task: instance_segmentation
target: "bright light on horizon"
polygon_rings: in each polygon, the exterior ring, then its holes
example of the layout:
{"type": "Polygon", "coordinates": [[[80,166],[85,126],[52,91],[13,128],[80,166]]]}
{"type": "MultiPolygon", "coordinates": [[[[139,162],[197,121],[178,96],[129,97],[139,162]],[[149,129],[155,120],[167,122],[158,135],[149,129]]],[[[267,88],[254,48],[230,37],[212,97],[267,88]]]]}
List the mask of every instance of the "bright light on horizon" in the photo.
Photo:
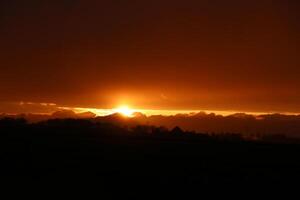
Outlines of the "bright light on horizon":
{"type": "Polygon", "coordinates": [[[114,111],[123,115],[127,117],[133,117],[133,113],[136,112],[132,109],[128,107],[130,106],[125,105],[123,106],[121,106],[115,109],[114,110],[114,111]]]}

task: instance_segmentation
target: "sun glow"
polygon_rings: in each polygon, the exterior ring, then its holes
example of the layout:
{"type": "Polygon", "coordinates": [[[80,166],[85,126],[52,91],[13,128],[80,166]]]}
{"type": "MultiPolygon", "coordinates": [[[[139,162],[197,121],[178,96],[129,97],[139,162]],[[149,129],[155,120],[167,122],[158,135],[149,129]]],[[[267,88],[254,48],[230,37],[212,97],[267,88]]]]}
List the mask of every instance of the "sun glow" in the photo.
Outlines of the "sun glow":
{"type": "Polygon", "coordinates": [[[121,114],[127,117],[132,117],[134,112],[136,112],[132,109],[131,109],[127,106],[123,106],[119,107],[113,110],[116,110],[114,111],[121,114]]]}

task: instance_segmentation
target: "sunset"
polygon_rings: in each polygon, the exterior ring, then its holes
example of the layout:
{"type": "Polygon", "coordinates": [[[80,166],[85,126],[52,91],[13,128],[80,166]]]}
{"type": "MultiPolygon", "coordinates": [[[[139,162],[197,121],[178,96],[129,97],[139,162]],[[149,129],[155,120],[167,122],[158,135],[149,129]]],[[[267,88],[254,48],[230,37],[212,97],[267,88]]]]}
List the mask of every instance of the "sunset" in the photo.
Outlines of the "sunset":
{"type": "Polygon", "coordinates": [[[127,106],[125,105],[126,106],[121,106],[115,109],[114,109],[117,113],[121,113],[123,115],[127,117],[132,117],[132,116],[135,111],[127,106]]]}
{"type": "MultiPolygon", "coordinates": [[[[300,3],[295,0],[215,0],[138,0],[62,0],[58,1],[42,0],[1,0],[0,5],[0,113],[1,150],[3,178],[17,182],[31,180],[38,185],[44,183],[90,183],[97,180],[103,191],[112,190],[116,195],[120,189],[131,195],[129,186],[139,187],[146,186],[138,192],[144,197],[149,192],[146,188],[154,185],[163,190],[179,187],[186,193],[192,188],[198,192],[203,185],[214,185],[218,183],[226,185],[267,185],[289,183],[300,178],[299,168],[300,128],[300,11],[300,3]]],[[[171,193],[176,196],[175,188],[171,193]]]]}

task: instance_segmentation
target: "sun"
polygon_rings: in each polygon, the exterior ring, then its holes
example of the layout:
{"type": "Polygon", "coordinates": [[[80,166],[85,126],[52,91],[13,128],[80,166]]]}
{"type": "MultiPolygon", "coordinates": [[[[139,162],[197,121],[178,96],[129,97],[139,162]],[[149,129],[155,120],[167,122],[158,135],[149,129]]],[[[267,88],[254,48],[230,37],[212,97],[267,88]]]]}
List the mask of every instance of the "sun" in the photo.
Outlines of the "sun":
{"type": "Polygon", "coordinates": [[[134,112],[134,110],[129,108],[128,106],[121,106],[115,109],[114,110],[118,113],[122,114],[124,116],[128,117],[132,117],[134,112]]]}

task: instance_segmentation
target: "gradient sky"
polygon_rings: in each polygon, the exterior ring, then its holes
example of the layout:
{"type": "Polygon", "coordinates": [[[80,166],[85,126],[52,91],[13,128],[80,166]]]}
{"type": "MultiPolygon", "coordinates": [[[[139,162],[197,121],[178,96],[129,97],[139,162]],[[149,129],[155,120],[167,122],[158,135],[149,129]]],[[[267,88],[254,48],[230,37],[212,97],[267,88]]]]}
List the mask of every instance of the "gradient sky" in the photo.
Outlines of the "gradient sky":
{"type": "Polygon", "coordinates": [[[260,112],[276,111],[281,112],[300,112],[300,3],[296,0],[202,0],[150,0],[146,1],[136,0],[48,0],[29,0],[25,1],[9,0],[0,0],[0,101],[4,106],[9,102],[44,102],[73,107],[111,108],[123,104],[128,104],[132,107],[147,109],[181,109],[234,110],[260,112]]]}

